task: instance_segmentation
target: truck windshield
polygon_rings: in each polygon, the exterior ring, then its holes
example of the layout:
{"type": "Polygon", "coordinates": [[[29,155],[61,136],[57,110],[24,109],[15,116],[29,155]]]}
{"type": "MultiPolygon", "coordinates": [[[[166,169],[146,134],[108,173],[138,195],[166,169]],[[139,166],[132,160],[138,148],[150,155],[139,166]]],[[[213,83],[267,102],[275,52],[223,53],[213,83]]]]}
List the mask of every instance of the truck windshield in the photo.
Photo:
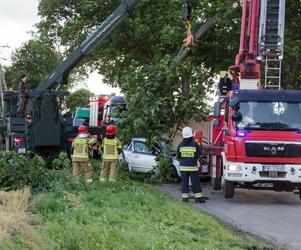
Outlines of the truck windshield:
{"type": "Polygon", "coordinates": [[[301,103],[279,102],[256,102],[251,101],[247,102],[240,102],[240,111],[242,115],[242,121],[237,123],[236,125],[238,129],[263,130],[288,131],[301,131],[301,103]]]}
{"type": "Polygon", "coordinates": [[[111,122],[115,122],[115,123],[120,121],[122,120],[121,116],[122,118],[122,114],[125,110],[126,112],[126,105],[122,104],[113,104],[112,106],[111,104],[110,114],[111,122]]]}

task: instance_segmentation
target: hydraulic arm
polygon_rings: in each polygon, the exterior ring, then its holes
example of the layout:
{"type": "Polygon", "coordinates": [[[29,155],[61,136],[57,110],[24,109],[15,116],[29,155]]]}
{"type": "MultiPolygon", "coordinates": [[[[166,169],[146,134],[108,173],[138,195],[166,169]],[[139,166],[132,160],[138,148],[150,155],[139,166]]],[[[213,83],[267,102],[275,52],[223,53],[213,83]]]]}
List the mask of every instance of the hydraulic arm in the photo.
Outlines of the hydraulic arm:
{"type": "Polygon", "coordinates": [[[139,1],[140,0],[123,0],[120,5],[110,16],[106,18],[103,22],[92,35],[87,38],[76,50],[72,53],[51,73],[46,80],[42,82],[36,89],[38,91],[52,90],[59,89],[62,84],[66,84],[68,81],[68,77],[70,73],[90,52],[93,48],[94,49],[109,33],[124,20],[134,8],[139,1]]]}
{"type": "Polygon", "coordinates": [[[110,16],[106,18],[93,34],[90,36],[54,70],[45,81],[41,82],[36,89],[32,91],[31,99],[27,107],[27,113],[31,114],[32,122],[26,125],[25,131],[26,135],[26,149],[33,151],[45,156],[49,156],[52,152],[56,152],[61,149],[64,142],[64,120],[59,111],[59,102],[61,94],[59,91],[62,86],[68,82],[68,78],[70,73],[91,51],[93,49],[105,39],[116,26],[121,23],[123,19],[127,17],[139,1],[140,0],[123,0],[121,3],[110,16]]]}
{"type": "Polygon", "coordinates": [[[265,88],[280,88],[281,74],[281,61],[283,57],[284,29],[285,0],[243,0],[242,3],[243,7],[241,27],[240,48],[239,52],[236,57],[235,65],[228,68],[236,81],[240,81],[241,88],[258,88],[260,79],[260,61],[265,60],[266,64],[265,71],[265,88]]]}

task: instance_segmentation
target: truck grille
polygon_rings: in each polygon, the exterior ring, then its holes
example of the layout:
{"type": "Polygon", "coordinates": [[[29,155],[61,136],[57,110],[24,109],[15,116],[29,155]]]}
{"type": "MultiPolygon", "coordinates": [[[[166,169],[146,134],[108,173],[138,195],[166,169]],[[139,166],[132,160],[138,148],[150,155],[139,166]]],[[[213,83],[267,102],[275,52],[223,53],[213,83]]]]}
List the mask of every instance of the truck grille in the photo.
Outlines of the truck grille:
{"type": "Polygon", "coordinates": [[[257,143],[251,142],[247,142],[245,143],[246,155],[249,157],[259,157],[280,158],[297,158],[301,157],[301,144],[285,143],[277,143],[261,142],[257,143]]]}

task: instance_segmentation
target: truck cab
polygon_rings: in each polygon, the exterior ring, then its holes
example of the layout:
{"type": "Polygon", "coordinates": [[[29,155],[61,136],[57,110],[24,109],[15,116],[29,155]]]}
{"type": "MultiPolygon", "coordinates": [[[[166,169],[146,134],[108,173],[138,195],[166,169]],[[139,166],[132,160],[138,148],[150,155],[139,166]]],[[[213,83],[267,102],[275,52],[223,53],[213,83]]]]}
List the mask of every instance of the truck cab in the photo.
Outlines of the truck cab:
{"type": "Polygon", "coordinates": [[[251,189],[263,189],[259,184],[264,183],[270,184],[266,188],[278,191],[292,191],[296,188],[300,189],[301,181],[301,98],[300,91],[284,90],[236,90],[230,92],[220,104],[225,113],[217,119],[225,121],[219,126],[222,136],[216,140],[222,142],[223,151],[221,152],[222,166],[221,174],[224,181],[225,198],[233,198],[235,187],[243,187],[251,189]]]}
{"type": "Polygon", "coordinates": [[[83,125],[87,126],[89,125],[90,115],[90,109],[88,108],[77,108],[74,115],[73,120],[73,126],[78,128],[79,126],[83,125]]]}
{"type": "Polygon", "coordinates": [[[123,96],[113,96],[105,103],[104,107],[103,118],[103,123],[106,124],[115,124],[121,121],[122,120],[121,115],[125,110],[126,112],[126,103],[123,96]]]}

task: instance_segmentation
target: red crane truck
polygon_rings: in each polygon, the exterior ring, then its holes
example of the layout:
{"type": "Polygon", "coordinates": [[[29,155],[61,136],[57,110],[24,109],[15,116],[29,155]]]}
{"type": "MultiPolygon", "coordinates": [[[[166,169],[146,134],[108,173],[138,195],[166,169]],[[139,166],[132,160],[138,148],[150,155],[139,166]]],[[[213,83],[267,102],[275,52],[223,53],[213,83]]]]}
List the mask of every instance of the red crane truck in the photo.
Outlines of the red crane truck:
{"type": "Polygon", "coordinates": [[[298,189],[301,194],[301,91],[281,90],[281,61],[283,57],[284,31],[285,0],[243,0],[243,5],[241,31],[240,48],[235,64],[228,69],[233,77],[232,90],[220,96],[214,107],[214,115],[209,117],[209,134],[208,145],[204,147],[204,151],[208,155],[213,187],[214,191],[223,188],[225,198],[233,198],[236,188],[240,188],[282,191],[290,192],[298,189]],[[264,80],[264,88],[260,89],[260,65],[262,61],[265,65],[264,80]]]}

